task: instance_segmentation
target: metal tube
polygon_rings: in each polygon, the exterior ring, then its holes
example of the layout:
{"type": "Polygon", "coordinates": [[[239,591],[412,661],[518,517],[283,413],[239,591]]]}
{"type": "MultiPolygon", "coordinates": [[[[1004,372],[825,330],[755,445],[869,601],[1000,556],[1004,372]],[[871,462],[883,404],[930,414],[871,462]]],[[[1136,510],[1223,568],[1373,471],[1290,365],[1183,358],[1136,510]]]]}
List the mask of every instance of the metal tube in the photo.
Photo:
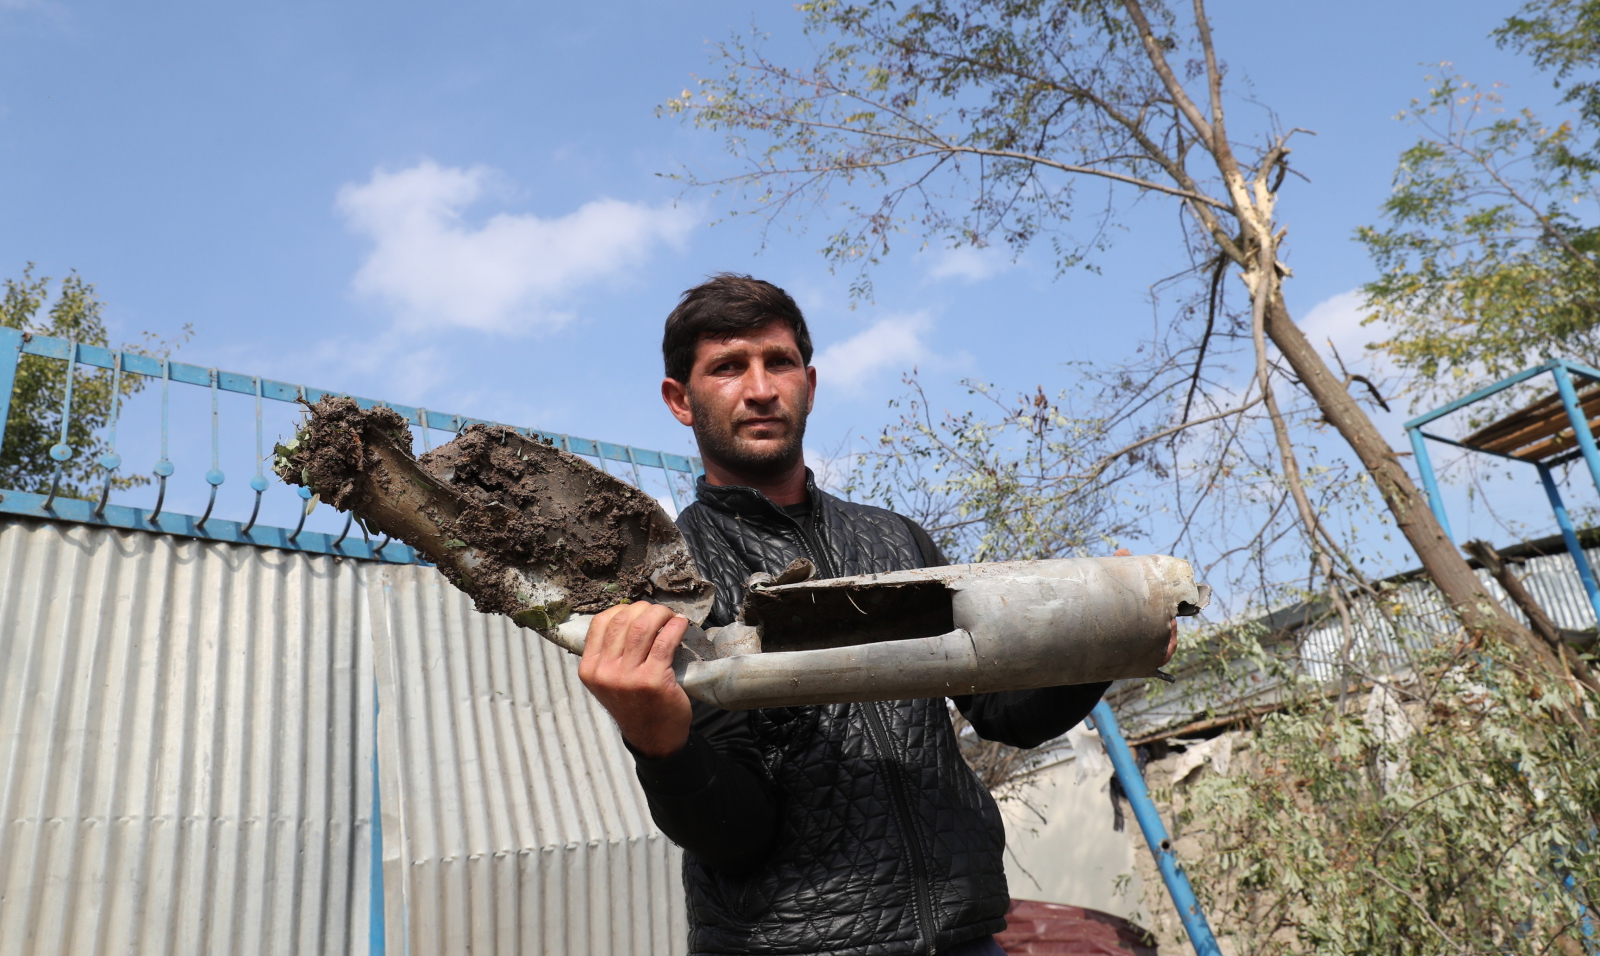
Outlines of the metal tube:
{"type": "Polygon", "coordinates": [[[634,478],[635,486],[643,490],[642,476],[631,445],[625,447],[628,460],[631,466],[634,478]]]}
{"type": "Polygon", "coordinates": [[[109,442],[108,452],[100,458],[99,463],[106,472],[101,494],[98,504],[92,513],[95,518],[101,518],[108,501],[114,471],[120,466],[121,458],[116,454],[117,428],[120,411],[120,379],[123,362],[123,354],[120,350],[113,354],[113,377],[112,388],[113,406],[110,423],[109,442]]]}
{"type": "Polygon", "coordinates": [[[665,477],[670,498],[674,507],[674,517],[682,513],[682,506],[677,495],[672,470],[663,464],[662,469],[665,477]]]}
{"type": "Polygon", "coordinates": [[[1553,371],[1561,398],[1575,433],[1576,439],[1596,488],[1600,491],[1600,450],[1589,427],[1588,421],[1577,401],[1576,392],[1569,372],[1563,365],[1557,364],[1553,371]]]}
{"type": "Polygon", "coordinates": [[[166,488],[167,478],[173,474],[174,468],[168,456],[170,364],[170,360],[164,357],[161,361],[162,375],[161,406],[161,455],[153,470],[159,481],[158,497],[155,506],[148,519],[151,524],[155,525],[162,511],[166,488]]]}
{"type": "Polygon", "coordinates": [[[57,463],[53,475],[51,487],[42,509],[48,512],[53,510],[53,503],[58,494],[65,462],[72,457],[72,447],[68,444],[76,361],[78,348],[75,338],[69,341],[64,394],[61,416],[61,428],[59,440],[49,451],[49,456],[57,463]]]}
{"type": "Polygon", "coordinates": [[[1424,486],[1430,508],[1434,513],[1447,537],[1453,541],[1453,537],[1443,501],[1426,446],[1425,440],[1420,431],[1420,427],[1411,427],[1407,429],[1419,474],[1424,486]]]}
{"type": "Polygon", "coordinates": [[[263,473],[263,434],[262,405],[263,393],[261,379],[256,376],[254,380],[255,400],[256,445],[256,468],[250,484],[255,493],[255,501],[249,520],[242,529],[241,534],[248,536],[258,517],[263,495],[269,484],[263,473]]]}
{"type": "Polygon", "coordinates": [[[3,446],[4,436],[9,414],[16,373],[21,354],[23,341],[21,330],[0,327],[0,446],[3,446]]]}
{"type": "Polygon", "coordinates": [[[1596,614],[1596,620],[1600,623],[1600,588],[1578,538],[1575,527],[1566,509],[1553,475],[1548,467],[1540,465],[1538,470],[1552,509],[1592,607],[1596,614]]]}
{"type": "Polygon", "coordinates": [[[1221,956],[1221,950],[1186,876],[1178,862],[1159,812],[1150,797],[1144,780],[1109,706],[1102,699],[1092,711],[1093,721],[1142,831],[1197,956],[1221,956]]]}
{"type": "Polygon", "coordinates": [[[219,374],[217,368],[211,368],[209,372],[211,399],[211,417],[212,421],[211,434],[212,460],[211,468],[205,475],[205,480],[212,486],[208,503],[201,518],[196,522],[196,527],[203,529],[211,514],[215,505],[218,487],[224,482],[225,477],[219,466],[219,418],[218,395],[219,374]]]}

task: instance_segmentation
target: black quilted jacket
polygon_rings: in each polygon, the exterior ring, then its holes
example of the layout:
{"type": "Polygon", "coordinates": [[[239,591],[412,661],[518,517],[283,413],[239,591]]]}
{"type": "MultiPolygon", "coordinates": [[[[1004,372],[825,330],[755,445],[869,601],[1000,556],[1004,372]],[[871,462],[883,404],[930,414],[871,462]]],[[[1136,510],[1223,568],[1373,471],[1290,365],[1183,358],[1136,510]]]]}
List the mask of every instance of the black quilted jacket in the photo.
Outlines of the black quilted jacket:
{"type": "MultiPolygon", "coordinates": [[[[691,927],[690,948],[694,954],[819,954],[894,956],[941,953],[958,943],[1003,930],[1009,899],[1003,867],[1004,829],[994,800],[962,759],[944,699],[730,711],[695,703],[694,731],[684,751],[660,761],[636,757],[638,773],[658,826],[685,849],[684,872],[691,927]]],[[[778,572],[800,555],[812,558],[822,578],[943,564],[926,533],[899,515],[822,494],[807,477],[813,512],[805,527],[753,489],[698,484],[697,497],[677,521],[701,570],[720,590],[708,627],[734,620],[747,576],[756,571],[778,572]]],[[[957,698],[956,703],[982,736],[1030,747],[1064,732],[1088,714],[1107,684],[957,698]]]]}

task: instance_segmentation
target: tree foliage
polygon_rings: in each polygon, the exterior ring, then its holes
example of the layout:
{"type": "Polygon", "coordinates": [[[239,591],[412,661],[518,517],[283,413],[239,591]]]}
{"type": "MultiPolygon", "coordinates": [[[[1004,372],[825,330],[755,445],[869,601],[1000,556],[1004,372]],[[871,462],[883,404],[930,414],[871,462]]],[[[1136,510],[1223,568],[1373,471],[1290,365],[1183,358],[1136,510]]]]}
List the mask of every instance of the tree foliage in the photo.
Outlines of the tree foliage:
{"type": "Polygon", "coordinates": [[[1183,793],[1179,828],[1200,828],[1206,851],[1185,860],[1213,921],[1238,952],[1355,954],[1572,953],[1592,951],[1592,922],[1600,888],[1600,848],[1593,839],[1600,819],[1600,759],[1572,715],[1593,706],[1526,672],[1500,645],[1462,646],[1432,649],[1408,684],[1378,684],[1365,712],[1343,710],[1329,700],[1311,700],[1264,718],[1255,730],[1247,759],[1227,775],[1206,773],[1183,793]]]}
{"type": "Polygon", "coordinates": [[[1402,154],[1394,192],[1384,204],[1385,228],[1365,227],[1358,232],[1382,274],[1365,288],[1374,321],[1381,323],[1388,336],[1376,345],[1414,375],[1419,399],[1454,398],[1557,354],[1593,364],[1600,361],[1600,235],[1592,206],[1600,198],[1593,166],[1572,120],[1550,126],[1529,110],[1506,112],[1500,91],[1480,89],[1457,75],[1437,77],[1426,98],[1415,101],[1404,115],[1423,128],[1421,140],[1402,154]]]}
{"type": "MultiPolygon", "coordinates": [[[[1191,357],[1187,389],[1162,375],[1150,379],[1143,406],[1152,419],[1142,431],[1172,435],[1194,425],[1195,394],[1229,333],[1250,359],[1251,385],[1276,463],[1265,471],[1280,481],[1324,582],[1340,574],[1330,531],[1310,491],[1292,430],[1297,402],[1277,398],[1283,383],[1314,401],[1317,415],[1345,437],[1427,570],[1472,630],[1527,636],[1487,594],[1443,533],[1423,498],[1354,396],[1294,323],[1282,296],[1284,231],[1275,220],[1276,203],[1289,172],[1290,136],[1269,114],[1237,136],[1225,106],[1226,71],[1201,0],[1184,12],[1157,0],[930,0],[904,5],[884,0],[819,0],[799,7],[817,54],[810,66],[791,66],[766,57],[759,34],[716,47],[721,72],[667,103],[664,110],[721,134],[742,166],[728,176],[687,175],[690,184],[732,190],[741,197],[739,211],[777,219],[819,208],[840,213],[841,223],[822,250],[834,264],[859,266],[856,292],[870,294],[867,268],[888,252],[896,235],[948,246],[1005,244],[1017,253],[1043,239],[1052,244],[1058,269],[1078,264],[1107,241],[1122,205],[1160,196],[1179,204],[1179,239],[1190,257],[1187,293],[1160,355],[1191,357]],[[1229,308],[1230,273],[1241,279],[1249,308],[1229,308]]],[[[1004,517],[1017,512],[981,501],[1029,472],[1029,450],[1018,447],[1015,474],[988,465],[971,473],[969,516],[1004,517]]],[[[997,427],[959,418],[950,423],[982,443],[1009,427],[1002,416],[997,427]]],[[[906,434],[938,445],[941,429],[926,419],[887,444],[907,451],[906,434]]],[[[1195,456],[1225,462],[1238,432],[1222,430],[1218,453],[1195,456]]],[[[979,460],[947,440],[932,455],[979,460]]],[[[946,473],[941,487],[954,493],[961,484],[946,473]]],[[[1016,534],[1015,526],[997,526],[997,540],[1016,534]]],[[[1258,542],[1228,542],[1259,553],[1258,542]]]]}
{"type": "MultiPolygon", "coordinates": [[[[0,488],[46,494],[57,479],[57,464],[49,455],[50,448],[62,439],[62,416],[67,380],[66,362],[33,355],[20,356],[0,457],[0,488]]],[[[103,305],[92,286],[73,272],[61,281],[52,299],[49,277],[35,277],[30,264],[19,279],[7,279],[0,303],[0,326],[68,339],[80,344],[106,347],[110,344],[103,320],[103,305]]],[[[106,474],[97,461],[109,449],[104,432],[114,412],[113,371],[77,367],[74,374],[71,411],[65,441],[74,455],[62,464],[57,493],[71,498],[97,498],[106,474]]],[[[147,335],[143,344],[122,347],[127,351],[165,356],[175,343],[161,343],[147,335]]],[[[144,376],[124,374],[117,385],[122,400],[143,388],[144,376]]],[[[149,482],[145,476],[120,476],[113,479],[113,488],[124,488],[149,482]]]]}
{"type": "Polygon", "coordinates": [[[1072,412],[1067,395],[1048,396],[1042,388],[1006,400],[982,383],[968,383],[969,393],[981,402],[982,408],[936,416],[918,380],[908,377],[909,394],[895,404],[903,408],[902,418],[879,435],[878,446],[860,455],[844,489],[850,496],[875,501],[916,519],[934,535],[946,557],[955,562],[1054,558],[1106,553],[1139,533],[1136,511],[1118,499],[1118,485],[1139,462],[1136,455],[1108,457],[1114,420],[1111,416],[1079,417],[1072,412]]]}

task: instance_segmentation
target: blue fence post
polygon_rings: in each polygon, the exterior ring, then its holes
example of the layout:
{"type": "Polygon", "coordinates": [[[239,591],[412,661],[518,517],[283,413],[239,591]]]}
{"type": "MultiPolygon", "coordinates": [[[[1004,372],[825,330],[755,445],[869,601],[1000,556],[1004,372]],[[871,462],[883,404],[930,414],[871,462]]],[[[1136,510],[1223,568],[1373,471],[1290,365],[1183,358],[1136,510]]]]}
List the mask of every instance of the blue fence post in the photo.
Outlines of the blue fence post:
{"type": "Polygon", "coordinates": [[[15,381],[15,377],[23,343],[21,330],[12,328],[0,328],[0,447],[3,447],[4,438],[15,381]]]}
{"type": "Polygon", "coordinates": [[[1219,945],[1200,907],[1186,875],[1178,863],[1163,823],[1109,705],[1103,699],[1092,711],[1093,721],[1152,853],[1183,925],[1198,956],[1221,956],[1219,945]]]}
{"type": "Polygon", "coordinates": [[[1549,468],[1541,464],[1537,466],[1541,480],[1562,534],[1596,616],[1597,622],[1600,622],[1600,588],[1597,584],[1593,571],[1582,548],[1573,523],[1566,509],[1553,475],[1549,468]]]}
{"type": "Polygon", "coordinates": [[[1430,508],[1435,515],[1447,537],[1453,541],[1453,535],[1424,438],[1419,426],[1407,428],[1418,472],[1423,484],[1430,508]]]}

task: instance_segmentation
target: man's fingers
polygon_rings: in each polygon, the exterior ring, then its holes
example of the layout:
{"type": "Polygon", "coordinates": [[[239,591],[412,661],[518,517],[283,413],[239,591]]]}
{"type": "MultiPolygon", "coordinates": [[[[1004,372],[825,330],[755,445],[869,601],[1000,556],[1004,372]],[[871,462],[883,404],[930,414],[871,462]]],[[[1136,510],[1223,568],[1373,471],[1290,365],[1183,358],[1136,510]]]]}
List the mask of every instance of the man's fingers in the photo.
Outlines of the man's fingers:
{"type": "Polygon", "coordinates": [[[587,662],[593,662],[605,659],[608,655],[609,633],[612,622],[625,607],[620,605],[608,608],[595,616],[591,621],[586,635],[583,658],[587,662]]]}
{"type": "Polygon", "coordinates": [[[1128,549],[1124,548],[1120,548],[1115,551],[1113,556],[1119,557],[1132,556],[1132,552],[1128,549]]]}
{"type": "Polygon", "coordinates": [[[629,616],[625,624],[618,620],[623,632],[622,639],[618,642],[617,657],[624,664],[635,666],[643,662],[650,653],[662,627],[672,619],[674,612],[663,606],[640,602],[637,612],[629,616]]]}
{"type": "Polygon", "coordinates": [[[682,615],[675,615],[660,628],[648,656],[651,662],[671,670],[676,652],[686,634],[689,624],[687,618],[682,615]]]}

